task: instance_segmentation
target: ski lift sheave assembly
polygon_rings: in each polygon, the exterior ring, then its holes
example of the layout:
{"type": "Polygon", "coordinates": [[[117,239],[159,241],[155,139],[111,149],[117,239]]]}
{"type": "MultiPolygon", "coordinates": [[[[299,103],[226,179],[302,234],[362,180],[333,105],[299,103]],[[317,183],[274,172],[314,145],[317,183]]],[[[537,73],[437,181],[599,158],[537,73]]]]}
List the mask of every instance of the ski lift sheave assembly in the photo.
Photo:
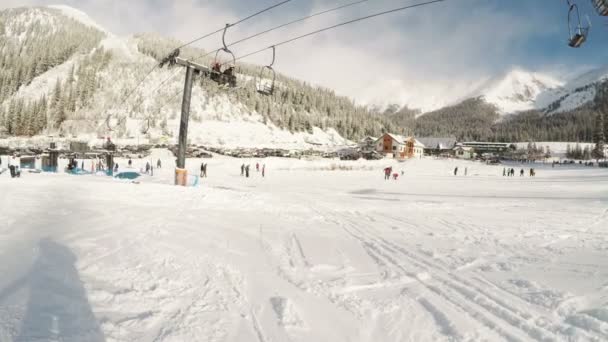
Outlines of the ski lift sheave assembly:
{"type": "Polygon", "coordinates": [[[594,7],[599,16],[608,16],[608,0],[591,0],[594,7]]]}
{"type": "Polygon", "coordinates": [[[226,33],[231,24],[226,24],[222,37],[223,47],[217,50],[214,60],[210,69],[210,79],[222,86],[227,86],[233,88],[237,87],[237,78],[235,72],[236,62],[236,58],[234,54],[227,46],[225,39],[226,33]],[[220,59],[221,54],[227,55],[230,60],[228,63],[222,63],[220,59]]]}
{"type": "Polygon", "coordinates": [[[569,5],[568,17],[568,21],[569,37],[568,45],[573,48],[578,48],[582,46],[586,41],[588,36],[591,24],[588,18],[589,26],[583,26],[580,15],[579,9],[577,4],[567,0],[567,4],[569,5]]]}
{"type": "Polygon", "coordinates": [[[272,60],[270,64],[261,68],[259,76],[257,76],[256,84],[256,88],[257,92],[263,95],[270,96],[274,94],[276,78],[276,73],[273,67],[276,57],[276,47],[272,45],[272,60]],[[264,77],[268,75],[268,78],[264,77]]]}

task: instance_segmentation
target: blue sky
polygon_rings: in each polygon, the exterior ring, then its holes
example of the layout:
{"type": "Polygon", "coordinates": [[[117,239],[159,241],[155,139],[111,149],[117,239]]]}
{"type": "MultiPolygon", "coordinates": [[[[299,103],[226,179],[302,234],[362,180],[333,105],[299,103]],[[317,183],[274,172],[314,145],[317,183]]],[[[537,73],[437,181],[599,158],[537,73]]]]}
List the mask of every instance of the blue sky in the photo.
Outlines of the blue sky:
{"type": "MultiPolygon", "coordinates": [[[[561,79],[604,64],[608,55],[608,19],[597,17],[589,0],[578,0],[584,18],[588,14],[593,24],[589,41],[582,49],[570,49],[566,43],[568,37],[566,0],[448,0],[448,1],[355,24],[280,48],[277,55],[277,69],[292,76],[332,88],[363,103],[408,103],[415,107],[426,107],[448,102],[474,88],[484,80],[501,75],[515,68],[546,73],[561,79]]],[[[64,4],[80,9],[110,31],[122,35],[151,30],[187,41],[279,1],[271,0],[64,0],[64,4]]],[[[423,0],[371,0],[345,11],[328,15],[239,46],[235,54],[240,55],[284,39],[341,21],[423,0]]],[[[305,15],[352,1],[326,0],[294,0],[287,4],[232,30],[227,40],[236,39],[305,15]]],[[[55,4],[58,0],[2,0],[0,7],[55,4]]],[[[203,48],[218,48],[219,37],[200,42],[203,48]]],[[[247,61],[255,63],[265,63],[269,57],[262,55],[247,61]]]]}

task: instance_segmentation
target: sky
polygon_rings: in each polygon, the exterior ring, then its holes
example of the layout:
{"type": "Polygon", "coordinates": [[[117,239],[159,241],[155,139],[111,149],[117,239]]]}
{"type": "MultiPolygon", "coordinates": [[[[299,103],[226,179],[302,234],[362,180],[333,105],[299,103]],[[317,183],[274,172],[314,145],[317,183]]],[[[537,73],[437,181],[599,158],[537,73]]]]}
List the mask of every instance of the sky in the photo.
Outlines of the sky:
{"type": "MultiPolygon", "coordinates": [[[[311,83],[331,88],[339,94],[348,96],[362,104],[382,104],[395,103],[428,110],[456,101],[490,79],[502,77],[514,68],[549,74],[557,79],[566,80],[580,73],[603,65],[608,55],[608,19],[596,15],[589,0],[578,0],[584,24],[588,15],[592,25],[589,41],[580,49],[568,48],[568,7],[565,0],[448,0],[443,2],[380,17],[343,27],[278,48],[275,69],[283,73],[311,83]]],[[[278,2],[273,0],[65,0],[63,4],[82,10],[107,30],[121,36],[144,32],[154,32],[188,41],[278,2]]],[[[420,2],[426,0],[371,0],[345,10],[324,15],[239,45],[232,50],[239,56],[300,34],[373,13],[420,2]]],[[[293,0],[228,31],[227,42],[316,12],[354,1],[350,0],[293,0]]],[[[0,8],[57,4],[57,0],[2,0],[0,8]]],[[[199,42],[200,47],[213,50],[221,45],[221,35],[199,42]]],[[[249,58],[247,62],[265,64],[272,58],[270,52],[249,58]]]]}

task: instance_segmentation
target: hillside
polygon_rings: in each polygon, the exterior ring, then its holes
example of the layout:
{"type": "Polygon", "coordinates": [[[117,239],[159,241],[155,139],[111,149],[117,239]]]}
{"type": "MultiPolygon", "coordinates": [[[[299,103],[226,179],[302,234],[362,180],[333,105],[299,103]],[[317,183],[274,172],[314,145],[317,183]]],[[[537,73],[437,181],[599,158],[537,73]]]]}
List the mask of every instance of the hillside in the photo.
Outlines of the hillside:
{"type": "MultiPolygon", "coordinates": [[[[99,136],[110,135],[115,137],[168,142],[174,141],[177,131],[181,100],[179,92],[183,86],[183,71],[165,68],[155,71],[129,99],[123,106],[119,105],[124,97],[157,62],[182,43],[172,39],[151,34],[141,34],[125,38],[115,36],[95,23],[83,13],[65,6],[54,8],[18,8],[0,12],[0,30],[5,33],[0,38],[0,49],[5,53],[0,60],[0,85],[8,84],[0,98],[0,131],[9,136],[27,136],[55,134],[95,139],[99,136]],[[110,114],[119,125],[109,133],[105,121],[110,114]],[[165,83],[155,92],[156,87],[176,73],[180,73],[165,83]]],[[[220,88],[213,82],[199,78],[193,91],[190,132],[191,142],[211,145],[309,147],[324,145],[340,145],[367,135],[378,135],[385,131],[402,131],[386,118],[365,107],[356,106],[352,100],[338,96],[330,90],[310,85],[278,74],[278,89],[272,97],[265,97],[255,92],[255,77],[259,72],[258,66],[238,65],[240,88],[228,91],[220,88]]],[[[209,59],[200,58],[206,51],[194,48],[184,48],[181,56],[209,64],[209,59]]]]}

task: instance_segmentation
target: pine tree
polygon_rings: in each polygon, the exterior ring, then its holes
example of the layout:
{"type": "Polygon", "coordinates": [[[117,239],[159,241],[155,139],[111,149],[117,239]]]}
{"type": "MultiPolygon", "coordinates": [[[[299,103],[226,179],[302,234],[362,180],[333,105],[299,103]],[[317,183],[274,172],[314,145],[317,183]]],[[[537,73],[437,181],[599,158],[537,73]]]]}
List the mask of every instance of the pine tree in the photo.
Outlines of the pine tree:
{"type": "Polygon", "coordinates": [[[596,130],[595,129],[594,140],[595,146],[592,152],[592,157],[597,160],[605,158],[604,151],[605,142],[604,129],[605,128],[604,123],[604,119],[602,113],[598,113],[596,116],[596,120],[595,124],[596,130]]]}

